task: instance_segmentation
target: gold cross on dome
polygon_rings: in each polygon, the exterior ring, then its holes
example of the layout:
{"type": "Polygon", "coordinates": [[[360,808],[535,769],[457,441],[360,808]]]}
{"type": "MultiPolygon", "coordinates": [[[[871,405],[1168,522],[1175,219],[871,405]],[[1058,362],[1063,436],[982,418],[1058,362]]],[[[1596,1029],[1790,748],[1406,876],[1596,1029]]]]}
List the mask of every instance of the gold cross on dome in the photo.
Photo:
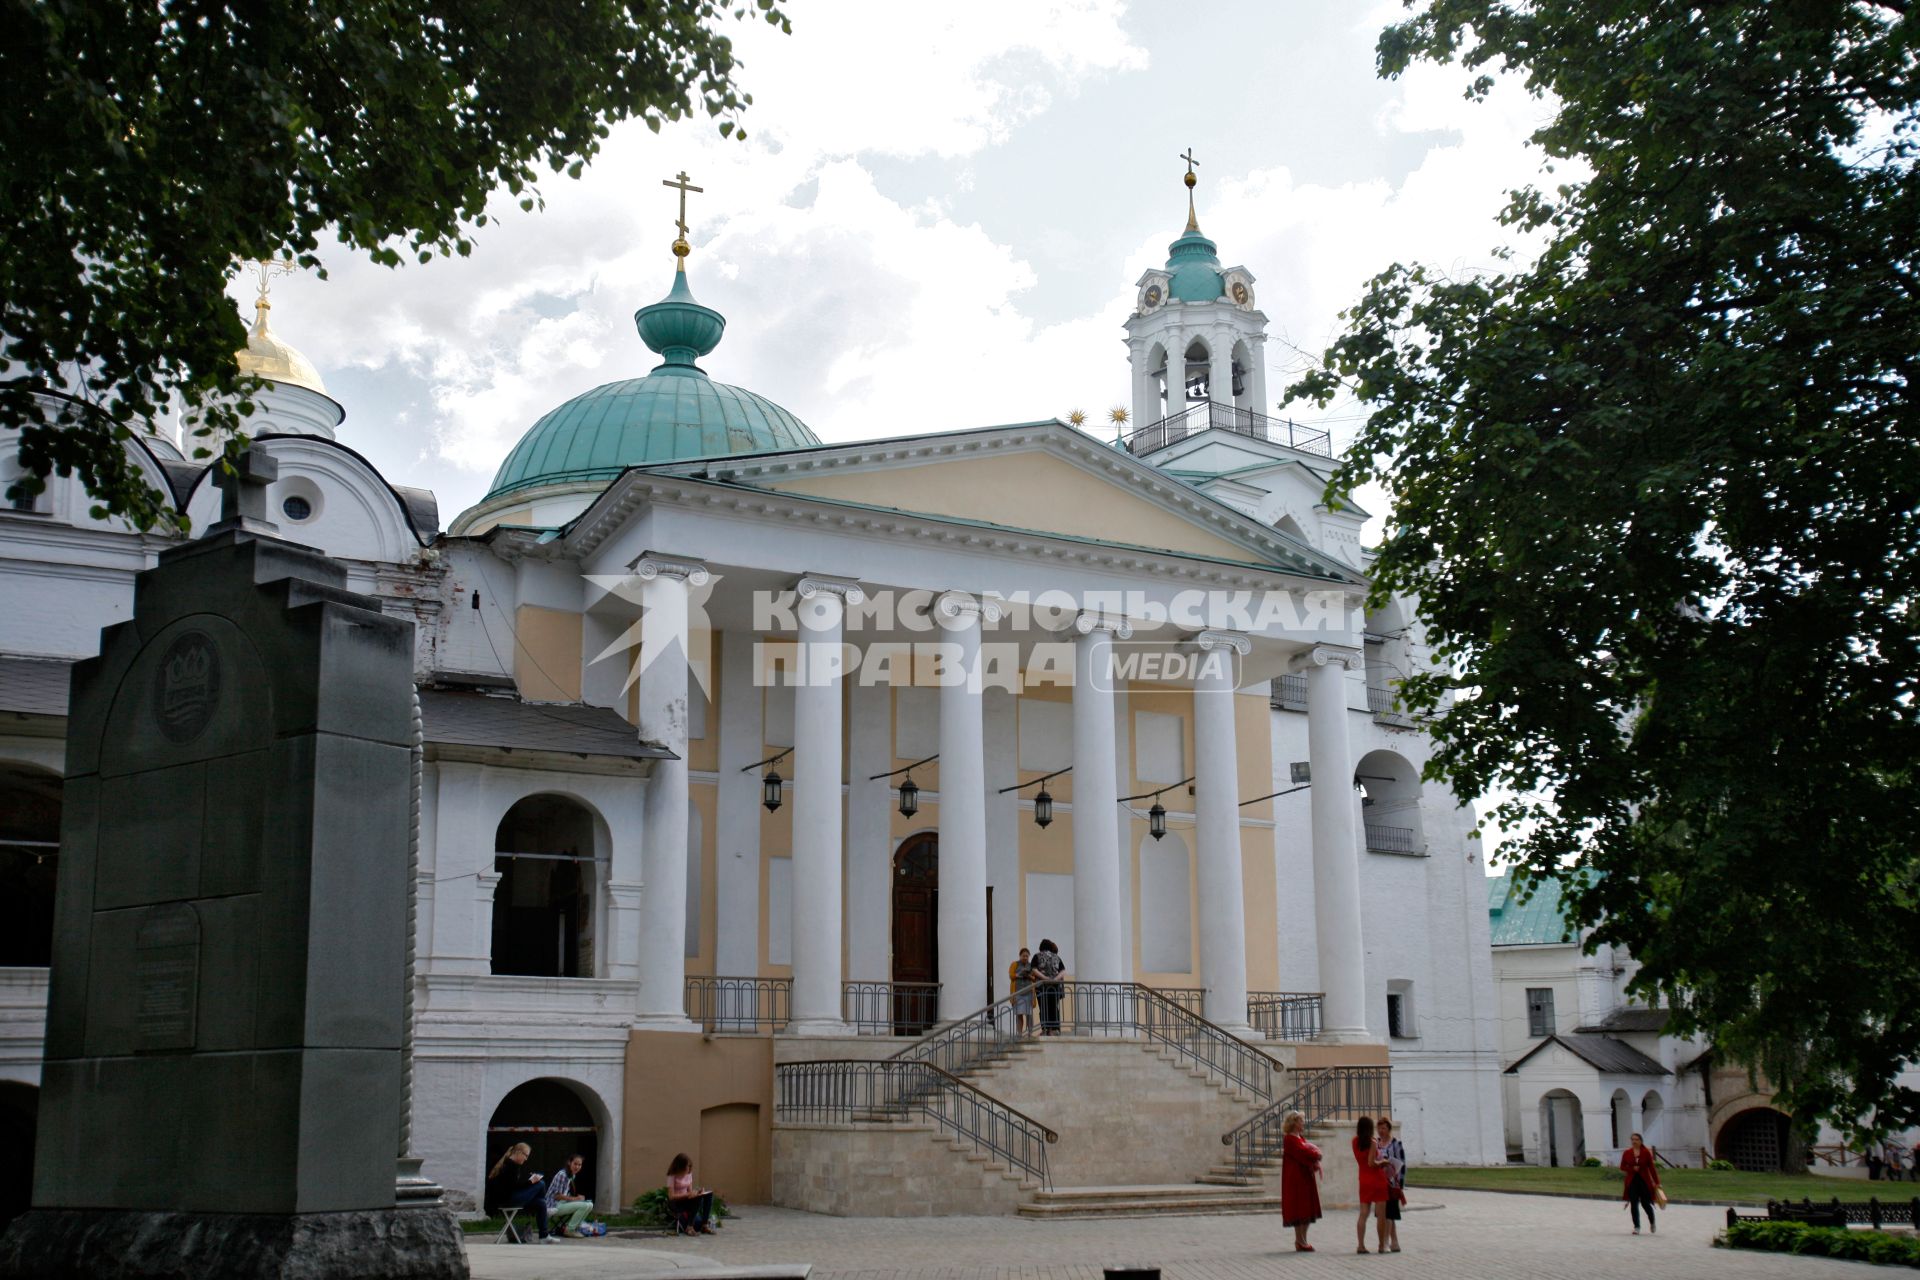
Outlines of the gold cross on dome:
{"type": "Polygon", "coordinates": [[[689,192],[702,193],[703,188],[689,184],[689,175],[681,171],[675,180],[663,180],[663,186],[679,190],[679,215],[676,223],[679,234],[683,239],[689,231],[686,219],[686,197],[689,192]]]}
{"type": "Polygon", "coordinates": [[[1190,146],[1186,152],[1179,157],[1187,163],[1188,169],[1188,173],[1192,174],[1194,169],[1198,162],[1192,154],[1192,149],[1190,146]]]}
{"type": "Polygon", "coordinates": [[[1199,232],[1193,197],[1193,190],[1197,182],[1194,169],[1198,162],[1193,155],[1193,150],[1190,145],[1186,152],[1179,157],[1186,162],[1188,167],[1184,178],[1184,182],[1189,192],[1189,217],[1186,231],[1199,232]]]}
{"type": "Polygon", "coordinates": [[[298,269],[297,264],[290,259],[283,258],[243,259],[244,265],[252,268],[256,274],[257,292],[257,303],[263,304],[267,302],[272,281],[278,277],[295,273],[298,269]]]}

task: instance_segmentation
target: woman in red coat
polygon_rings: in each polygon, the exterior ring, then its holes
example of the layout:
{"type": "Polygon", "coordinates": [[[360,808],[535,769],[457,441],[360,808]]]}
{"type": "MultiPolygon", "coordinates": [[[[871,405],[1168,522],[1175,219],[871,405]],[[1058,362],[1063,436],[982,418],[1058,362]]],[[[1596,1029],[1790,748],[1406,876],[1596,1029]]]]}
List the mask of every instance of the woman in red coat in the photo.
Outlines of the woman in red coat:
{"type": "Polygon", "coordinates": [[[1315,1251],[1306,1241],[1307,1227],[1322,1216],[1317,1184],[1322,1158],[1321,1149],[1304,1138],[1305,1118],[1300,1111],[1292,1111],[1283,1120],[1282,1188],[1282,1205],[1283,1223],[1295,1230],[1295,1251],[1315,1251]]]}
{"type": "Polygon", "coordinates": [[[1660,1184],[1655,1155],[1644,1143],[1640,1133],[1632,1133],[1630,1147],[1623,1152],[1620,1167],[1623,1172],[1623,1187],[1622,1198],[1628,1203],[1632,1217],[1634,1235],[1639,1233],[1641,1208],[1645,1209],[1649,1233],[1657,1233],[1654,1217],[1654,1198],[1660,1184]]]}
{"type": "Polygon", "coordinates": [[[1374,1141],[1374,1119],[1370,1116],[1361,1116],[1356,1126],[1356,1135],[1352,1143],[1353,1154],[1359,1167],[1358,1180],[1360,1211],[1356,1225],[1357,1253],[1364,1254],[1369,1252],[1365,1245],[1367,1220],[1370,1216],[1375,1218],[1378,1252],[1386,1253],[1386,1203],[1392,1193],[1385,1161],[1379,1154],[1374,1141]]]}

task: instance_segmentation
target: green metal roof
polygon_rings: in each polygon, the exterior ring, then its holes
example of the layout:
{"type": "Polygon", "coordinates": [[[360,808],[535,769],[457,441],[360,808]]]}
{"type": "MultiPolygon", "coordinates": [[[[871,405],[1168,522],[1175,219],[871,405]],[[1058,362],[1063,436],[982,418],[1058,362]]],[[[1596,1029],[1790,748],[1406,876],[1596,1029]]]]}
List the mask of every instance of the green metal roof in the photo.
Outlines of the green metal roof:
{"type": "Polygon", "coordinates": [[[1215,243],[1195,229],[1186,232],[1170,245],[1166,269],[1170,272],[1169,293],[1172,298],[1190,302],[1203,302],[1218,300],[1224,292],[1224,279],[1215,243]]]}
{"type": "Polygon", "coordinates": [[[607,383],[568,400],[539,419],[503,461],[486,499],[518,490],[542,485],[610,482],[629,466],[700,457],[762,452],[819,445],[819,438],[791,412],[753,392],[714,381],[693,362],[716,347],[725,328],[723,315],[694,301],[684,273],[678,271],[668,297],[635,313],[636,326],[647,345],[665,358],[648,376],[607,383]]]}
{"type": "Polygon", "coordinates": [[[1578,940],[1578,935],[1566,918],[1563,905],[1562,883],[1559,879],[1534,878],[1532,895],[1523,903],[1518,902],[1513,886],[1511,872],[1487,877],[1491,946],[1572,944],[1578,940]]]}

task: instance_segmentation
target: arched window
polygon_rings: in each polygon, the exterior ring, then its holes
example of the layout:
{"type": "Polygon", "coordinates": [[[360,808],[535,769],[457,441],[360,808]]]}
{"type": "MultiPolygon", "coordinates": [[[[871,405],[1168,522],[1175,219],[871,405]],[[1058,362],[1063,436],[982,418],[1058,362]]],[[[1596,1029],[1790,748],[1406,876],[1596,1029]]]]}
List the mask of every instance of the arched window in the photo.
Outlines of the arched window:
{"type": "Polygon", "coordinates": [[[1211,359],[1209,350],[1203,341],[1196,339],[1187,346],[1184,359],[1184,381],[1187,403],[1192,404],[1211,398],[1211,359]]]}
{"type": "Polygon", "coordinates": [[[1660,1123],[1664,1107],[1663,1099],[1657,1091],[1649,1090],[1643,1097],[1640,1108],[1641,1116],[1639,1129],[1645,1142],[1650,1145],[1656,1145],[1665,1138],[1660,1123]]]}
{"type": "Polygon", "coordinates": [[[1366,847],[1371,852],[1425,857],[1426,847],[1420,809],[1422,789],[1418,772],[1405,758],[1391,751],[1375,751],[1363,756],[1356,768],[1354,782],[1361,798],[1366,847]]]}
{"type": "Polygon", "coordinates": [[[1631,1133],[1635,1131],[1633,1121],[1633,1107],[1630,1097],[1624,1089],[1615,1089],[1610,1102],[1611,1124],[1611,1146],[1616,1149],[1624,1149],[1629,1143],[1631,1133]]]}
{"type": "Polygon", "coordinates": [[[58,858],[63,782],[59,775],[29,766],[0,763],[0,967],[44,967],[50,964],[54,897],[58,858]]]}
{"type": "Polygon", "coordinates": [[[1580,1165],[1586,1157],[1581,1106],[1578,1097],[1563,1088],[1544,1093],[1539,1101],[1540,1159],[1549,1166],[1568,1167],[1580,1165]]]}
{"type": "Polygon", "coordinates": [[[495,869],[501,876],[494,895],[491,957],[493,974],[559,977],[592,977],[598,972],[595,945],[600,929],[603,841],[597,816],[580,802],[558,795],[538,795],[521,800],[508,811],[497,828],[495,869]]]}
{"type": "Polygon", "coordinates": [[[599,1167],[600,1126],[582,1090],[567,1081],[549,1078],[530,1081],[510,1091],[499,1103],[488,1123],[485,1146],[485,1169],[489,1171],[511,1146],[524,1141],[532,1148],[526,1170],[550,1176],[576,1154],[584,1157],[579,1193],[593,1198],[599,1167]]]}

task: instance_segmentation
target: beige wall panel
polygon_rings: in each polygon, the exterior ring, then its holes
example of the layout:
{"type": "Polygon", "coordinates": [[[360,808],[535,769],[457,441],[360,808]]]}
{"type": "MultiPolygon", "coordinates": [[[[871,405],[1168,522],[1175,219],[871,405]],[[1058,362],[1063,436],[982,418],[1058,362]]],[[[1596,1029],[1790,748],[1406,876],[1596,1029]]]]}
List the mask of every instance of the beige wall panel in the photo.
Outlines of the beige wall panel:
{"type": "Polygon", "coordinates": [[[633,1031],[629,1036],[626,1057],[621,1202],[624,1206],[644,1192],[665,1185],[668,1165],[676,1153],[685,1152],[694,1160],[696,1177],[733,1203],[767,1203],[770,1192],[773,1043],[770,1037],[689,1035],[684,1033],[633,1031]],[[707,1124],[704,1113],[719,1107],[754,1108],[751,1118],[735,1114],[715,1125],[707,1124]],[[752,1186],[737,1187],[719,1179],[720,1172],[739,1178],[751,1169],[752,1186]],[[707,1150],[703,1140],[709,1133],[724,1149],[707,1150]]]}
{"type": "Polygon", "coordinates": [[[514,667],[516,684],[522,696],[535,701],[579,701],[581,694],[581,663],[582,625],[579,613],[523,605],[516,609],[514,667]]]}
{"type": "Polygon", "coordinates": [[[960,459],[841,475],[817,475],[776,480],[770,486],[783,491],[1081,537],[1108,540],[1242,562],[1258,562],[1260,553],[1210,532],[1108,480],[1091,474],[1068,462],[1035,451],[1016,454],[960,459]]]}

